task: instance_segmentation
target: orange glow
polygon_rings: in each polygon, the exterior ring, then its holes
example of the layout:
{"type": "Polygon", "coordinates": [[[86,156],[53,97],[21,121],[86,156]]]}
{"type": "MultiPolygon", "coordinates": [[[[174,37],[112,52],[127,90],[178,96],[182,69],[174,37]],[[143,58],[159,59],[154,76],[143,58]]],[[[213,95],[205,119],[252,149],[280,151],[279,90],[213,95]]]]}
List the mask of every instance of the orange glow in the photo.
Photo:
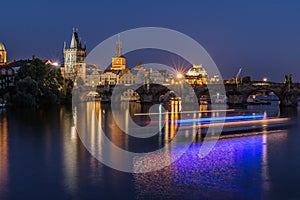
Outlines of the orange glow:
{"type": "MultiPolygon", "coordinates": [[[[8,158],[9,154],[8,149],[8,136],[7,121],[5,117],[3,121],[0,121],[0,154],[1,152],[0,161],[0,188],[1,188],[5,187],[1,184],[7,184],[8,178],[8,158]]],[[[0,192],[0,196],[1,198],[1,194],[0,192]]]]}

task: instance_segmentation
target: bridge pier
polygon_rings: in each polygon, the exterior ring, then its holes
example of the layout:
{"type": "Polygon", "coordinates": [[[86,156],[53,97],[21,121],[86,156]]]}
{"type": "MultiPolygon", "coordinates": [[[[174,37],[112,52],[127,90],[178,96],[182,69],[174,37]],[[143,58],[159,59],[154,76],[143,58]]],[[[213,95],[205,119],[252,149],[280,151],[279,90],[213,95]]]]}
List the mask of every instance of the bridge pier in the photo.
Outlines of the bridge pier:
{"type": "Polygon", "coordinates": [[[280,107],[297,107],[298,105],[298,95],[292,92],[286,92],[286,93],[279,97],[280,101],[280,107]]]}
{"type": "Polygon", "coordinates": [[[247,97],[245,95],[241,94],[228,94],[227,97],[228,97],[227,102],[228,105],[235,106],[246,106],[247,104],[247,97]]]}

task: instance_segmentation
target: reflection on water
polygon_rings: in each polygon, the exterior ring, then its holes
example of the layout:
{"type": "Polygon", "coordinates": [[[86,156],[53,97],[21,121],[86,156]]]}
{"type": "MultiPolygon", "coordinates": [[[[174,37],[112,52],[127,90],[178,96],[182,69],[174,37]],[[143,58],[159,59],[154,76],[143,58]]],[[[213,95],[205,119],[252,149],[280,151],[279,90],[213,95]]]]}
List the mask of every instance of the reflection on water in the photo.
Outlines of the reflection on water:
{"type": "MultiPolygon", "coordinates": [[[[204,158],[199,158],[198,154],[201,146],[201,131],[200,126],[195,120],[190,128],[184,132],[197,136],[196,141],[181,159],[162,170],[144,174],[134,174],[135,188],[139,198],[154,197],[152,196],[171,198],[184,198],[188,196],[208,198],[214,195],[221,195],[228,198],[257,197],[268,197],[270,188],[268,157],[267,153],[269,140],[277,139],[277,134],[284,135],[283,131],[272,133],[266,129],[267,125],[266,120],[262,125],[263,129],[260,135],[242,138],[237,138],[221,140],[210,154],[204,158]]],[[[85,104],[87,111],[92,114],[87,116],[87,122],[92,128],[86,130],[90,130],[92,147],[101,146],[101,139],[98,133],[93,131],[96,123],[105,130],[112,142],[124,149],[133,149],[146,148],[142,145],[140,146],[135,143],[132,138],[122,132],[112,118],[112,115],[108,105],[101,105],[99,102],[95,103],[89,103],[85,104]],[[96,113],[99,121],[94,121],[93,113],[96,113]],[[129,147],[127,146],[134,143],[136,148],[129,147]]],[[[177,112],[162,112],[161,105],[157,111],[158,119],[158,136],[156,141],[159,147],[168,143],[175,137],[179,126],[179,119],[186,117],[195,119],[205,117],[219,117],[221,112],[206,112],[208,107],[199,106],[199,112],[185,113],[180,114],[177,112]],[[168,123],[162,124],[163,121],[168,123]]],[[[148,112],[150,108],[146,108],[136,103],[130,103],[129,106],[120,105],[120,115],[116,115],[115,117],[125,123],[125,130],[128,131],[128,117],[132,117],[137,124],[143,124],[143,122],[149,120],[149,116],[141,114],[137,116],[133,113],[148,112]],[[130,116],[125,114],[130,112],[130,116]]],[[[265,120],[268,115],[272,116],[278,112],[263,110],[256,111],[252,110],[247,111],[241,110],[236,111],[239,115],[260,113],[265,120]]],[[[163,159],[160,154],[150,155],[153,162],[163,159]]],[[[112,159],[121,160],[116,153],[109,149],[105,151],[112,151],[110,155],[112,159]]],[[[181,146],[179,144],[176,150],[180,151],[181,146]]],[[[80,119],[79,121],[84,121],[84,119],[80,119]]]]}
{"type": "MultiPolygon", "coordinates": [[[[298,184],[300,180],[300,156],[299,134],[300,128],[298,124],[287,129],[269,131],[265,127],[261,132],[245,137],[236,137],[219,140],[212,152],[204,158],[199,158],[199,150],[202,145],[201,131],[197,122],[193,121],[189,129],[185,130],[183,134],[192,134],[198,137],[185,154],[177,161],[161,170],[142,174],[128,174],[111,169],[98,162],[84,147],[77,132],[90,127],[102,127],[109,139],[116,145],[123,149],[138,152],[155,150],[170,142],[175,136],[180,125],[177,120],[184,118],[218,117],[218,113],[202,112],[206,109],[199,106],[199,112],[182,114],[174,113],[164,114],[164,110],[158,108],[158,124],[157,135],[147,139],[138,139],[123,133],[113,119],[109,104],[94,103],[88,102],[75,109],[72,116],[72,110],[64,107],[55,109],[45,109],[30,111],[9,109],[4,113],[0,114],[0,199],[123,199],[139,199],[143,198],[164,199],[263,199],[274,199],[278,198],[287,199],[299,199],[298,184]],[[80,109],[92,110],[91,115],[77,116],[80,109]],[[82,130],[78,130],[79,125],[86,126],[82,130]],[[164,121],[170,121],[170,123],[161,123],[164,121]]],[[[129,107],[120,104],[119,108],[131,115],[122,119],[126,129],[130,130],[130,126],[126,126],[131,117],[135,123],[142,125],[151,118],[147,115],[134,115],[134,113],[143,113],[148,112],[149,106],[130,102],[129,107]]],[[[92,128],[83,134],[90,134],[90,142],[95,147],[95,151],[104,151],[101,147],[102,139],[98,133],[92,128]]],[[[277,116],[280,112],[274,108],[263,110],[254,107],[250,110],[236,110],[236,114],[262,113],[266,110],[267,116],[277,116]]],[[[112,159],[121,160],[120,156],[112,149],[105,149],[112,159]]],[[[151,154],[153,161],[164,159],[160,154],[151,154]]],[[[183,147],[179,142],[174,151],[180,151],[183,147]]]]}
{"type": "Polygon", "coordinates": [[[7,119],[1,117],[1,112],[0,114],[0,199],[4,198],[6,194],[7,190],[7,187],[4,187],[7,185],[8,181],[8,171],[9,167],[8,158],[9,154],[8,139],[8,134],[7,119]]]}
{"type": "Polygon", "coordinates": [[[64,142],[62,153],[63,155],[63,162],[64,180],[66,188],[70,194],[74,194],[78,189],[78,175],[77,177],[78,169],[78,144],[77,146],[78,139],[75,127],[73,126],[72,125],[72,121],[68,118],[64,117],[68,114],[66,110],[67,109],[61,109],[60,111],[61,131],[66,134],[62,134],[62,139],[64,142]]]}
{"type": "MultiPolygon", "coordinates": [[[[195,199],[220,198],[224,199],[259,198],[265,198],[269,197],[270,183],[268,171],[267,154],[267,143],[264,135],[250,137],[229,139],[219,141],[212,152],[204,158],[199,158],[198,153],[201,144],[197,143],[193,144],[189,150],[182,158],[170,166],[158,171],[146,174],[134,174],[135,185],[139,198],[143,198],[156,197],[172,199],[195,199]]],[[[286,136],[287,132],[281,131],[267,136],[268,143],[277,143],[279,136],[283,141],[286,136]]]]}

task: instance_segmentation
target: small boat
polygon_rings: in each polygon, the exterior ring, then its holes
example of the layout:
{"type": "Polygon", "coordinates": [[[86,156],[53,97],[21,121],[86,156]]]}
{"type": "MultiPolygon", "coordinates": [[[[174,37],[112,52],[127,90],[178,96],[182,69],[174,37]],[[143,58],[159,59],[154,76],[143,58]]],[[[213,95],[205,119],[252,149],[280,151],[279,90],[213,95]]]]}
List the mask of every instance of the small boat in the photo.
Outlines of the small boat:
{"type": "Polygon", "coordinates": [[[227,102],[227,98],[226,95],[222,95],[218,94],[216,95],[212,95],[211,100],[212,103],[219,104],[225,104],[227,102]]]}
{"type": "Polygon", "coordinates": [[[247,103],[250,105],[270,105],[271,103],[272,102],[261,99],[255,97],[257,96],[254,95],[252,96],[251,96],[247,99],[247,103]]]}

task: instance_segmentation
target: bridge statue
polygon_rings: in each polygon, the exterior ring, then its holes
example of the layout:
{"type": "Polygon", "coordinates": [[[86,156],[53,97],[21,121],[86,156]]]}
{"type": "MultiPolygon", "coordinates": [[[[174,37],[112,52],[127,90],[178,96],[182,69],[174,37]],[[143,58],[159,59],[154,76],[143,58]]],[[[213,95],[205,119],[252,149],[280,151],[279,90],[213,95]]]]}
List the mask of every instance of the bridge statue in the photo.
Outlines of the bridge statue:
{"type": "Polygon", "coordinates": [[[238,88],[231,84],[225,84],[226,91],[228,98],[228,104],[235,105],[246,105],[247,103],[247,98],[252,94],[254,94],[258,92],[273,92],[279,99],[281,108],[282,107],[297,107],[298,105],[298,98],[300,95],[300,84],[298,83],[292,83],[292,76],[291,75],[285,77],[285,82],[283,83],[261,82],[255,81],[257,82],[252,82],[248,84],[240,84],[238,88]]]}

